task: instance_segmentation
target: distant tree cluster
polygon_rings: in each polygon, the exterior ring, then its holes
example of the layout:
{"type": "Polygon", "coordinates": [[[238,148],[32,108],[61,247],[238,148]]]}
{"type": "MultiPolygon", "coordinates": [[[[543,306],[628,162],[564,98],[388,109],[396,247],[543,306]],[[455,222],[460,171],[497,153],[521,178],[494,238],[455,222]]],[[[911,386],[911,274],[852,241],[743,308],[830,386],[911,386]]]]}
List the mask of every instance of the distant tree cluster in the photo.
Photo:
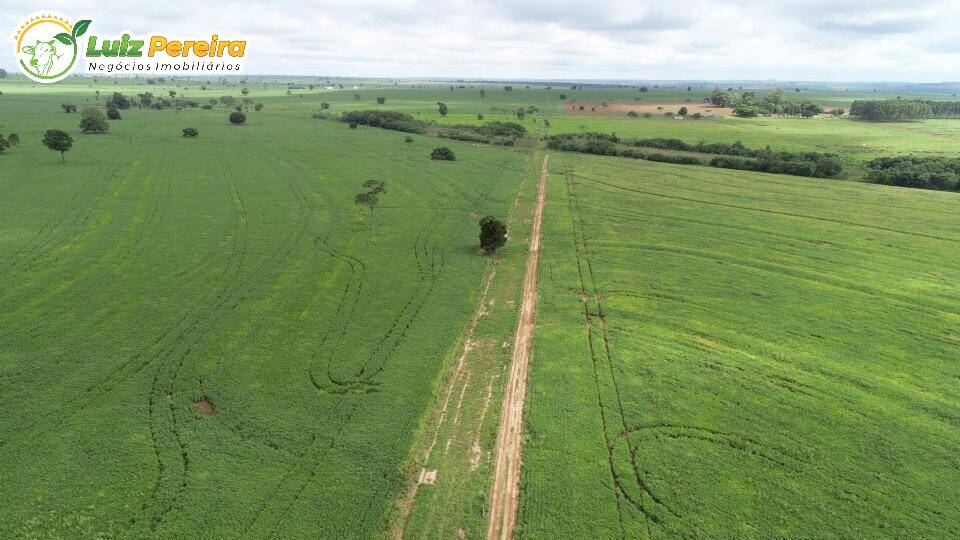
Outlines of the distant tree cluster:
{"type": "Polygon", "coordinates": [[[923,189],[959,191],[960,187],[960,158],[904,156],[894,157],[877,157],[866,164],[870,170],[867,176],[867,180],[873,183],[923,189]]]}
{"type": "Polygon", "coordinates": [[[906,121],[931,118],[960,118],[960,101],[907,100],[903,99],[887,99],[885,100],[855,100],[850,107],[851,116],[871,121],[906,121]]]}
{"type": "Polygon", "coordinates": [[[752,92],[744,92],[737,94],[731,91],[715,87],[707,101],[716,106],[733,108],[735,115],[742,117],[752,117],[778,115],[785,116],[796,116],[808,118],[824,112],[823,107],[818,104],[808,101],[797,102],[790,100],[782,89],[776,89],[760,99],[752,92]]]}

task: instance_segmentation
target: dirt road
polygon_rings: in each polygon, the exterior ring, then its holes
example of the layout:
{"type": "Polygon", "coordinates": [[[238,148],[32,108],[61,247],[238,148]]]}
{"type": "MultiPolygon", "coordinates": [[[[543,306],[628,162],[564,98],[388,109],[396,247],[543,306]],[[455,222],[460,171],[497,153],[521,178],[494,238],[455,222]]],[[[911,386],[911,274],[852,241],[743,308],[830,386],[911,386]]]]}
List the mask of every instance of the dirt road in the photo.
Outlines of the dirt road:
{"type": "Polygon", "coordinates": [[[508,381],[505,389],[498,435],[496,445],[496,464],[491,494],[490,521],[487,536],[488,540],[512,538],[518,504],[518,494],[522,449],[522,417],[524,402],[537,295],[537,278],[540,248],[541,220],[545,202],[549,165],[549,155],[545,155],[538,190],[538,197],[531,234],[530,247],[523,287],[523,302],[521,307],[508,381]]]}

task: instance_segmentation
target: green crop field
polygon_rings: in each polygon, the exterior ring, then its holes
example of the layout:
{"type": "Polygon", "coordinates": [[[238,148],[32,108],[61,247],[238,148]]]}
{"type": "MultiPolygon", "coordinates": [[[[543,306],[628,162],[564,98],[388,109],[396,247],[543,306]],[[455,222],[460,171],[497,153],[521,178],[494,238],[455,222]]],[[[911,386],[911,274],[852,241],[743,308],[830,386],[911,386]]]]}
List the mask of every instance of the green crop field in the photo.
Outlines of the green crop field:
{"type": "MultiPolygon", "coordinates": [[[[600,85],[258,77],[241,80],[72,78],[47,86],[13,76],[0,80],[0,134],[18,133],[21,142],[0,152],[0,496],[0,538],[484,538],[491,522],[500,430],[510,378],[542,165],[549,154],[531,358],[526,387],[517,537],[960,537],[960,243],[959,194],[865,184],[868,159],[898,155],[957,157],[960,120],[870,123],[845,117],[688,119],[628,117],[622,112],[568,111],[565,101],[677,107],[702,101],[714,85],[600,85]],[[548,149],[544,136],[586,131],[840,154],[844,172],[828,180],[570,153],[548,149]],[[394,111],[439,124],[520,123],[528,134],[509,147],[339,123],[340,113],[362,110],[394,111]],[[81,134],[79,113],[63,113],[62,104],[101,108],[113,92],[177,97],[210,107],[126,108],[105,134],[81,134]],[[489,214],[508,226],[508,243],[493,257],[478,254],[478,220],[489,214]],[[75,139],[64,160],[40,144],[46,129],[63,129],[75,139]],[[354,201],[368,179],[386,185],[373,214],[354,201]],[[224,95],[244,106],[245,125],[230,125],[224,95]],[[456,161],[430,160],[437,146],[452,148],[456,161]],[[200,130],[196,140],[181,136],[187,126],[200,130]]],[[[946,94],[789,84],[789,97],[847,108],[853,99],[884,97],[951,98],[946,94]]]]}
{"type": "Polygon", "coordinates": [[[585,156],[557,154],[554,160],[544,231],[538,323],[531,368],[519,531],[525,537],[938,537],[960,535],[960,394],[959,333],[960,277],[958,195],[585,156]]]}
{"type": "Polygon", "coordinates": [[[80,135],[77,114],[60,113],[59,104],[88,91],[61,85],[58,92],[5,92],[0,101],[0,132],[18,132],[25,142],[0,156],[0,340],[0,405],[6,412],[0,420],[0,536],[197,536],[376,535],[382,528],[400,484],[414,432],[432,399],[445,357],[455,355],[456,337],[470,317],[486,263],[475,254],[477,213],[505,215],[520,181],[525,157],[518,152],[446,142],[460,157],[455,163],[430,161],[431,140],[420,138],[408,145],[398,133],[312,120],[304,109],[250,112],[246,126],[229,126],[225,111],[128,111],[103,135],[80,135]],[[353,201],[368,177],[386,181],[370,245],[367,216],[353,201]],[[46,128],[63,128],[77,141],[63,163],[38,141],[46,128]],[[181,138],[181,127],[199,127],[198,140],[181,138]],[[195,402],[216,408],[208,415],[195,402]]]}

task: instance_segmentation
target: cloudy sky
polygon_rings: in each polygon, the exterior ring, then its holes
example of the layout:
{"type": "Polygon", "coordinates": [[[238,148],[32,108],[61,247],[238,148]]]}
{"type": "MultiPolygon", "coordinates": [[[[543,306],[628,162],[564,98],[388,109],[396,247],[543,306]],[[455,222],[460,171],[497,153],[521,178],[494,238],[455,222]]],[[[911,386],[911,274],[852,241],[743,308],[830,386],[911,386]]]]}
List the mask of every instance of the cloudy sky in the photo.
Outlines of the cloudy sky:
{"type": "Polygon", "coordinates": [[[960,35],[955,26],[960,17],[960,0],[712,0],[604,0],[593,2],[558,0],[341,0],[305,2],[295,0],[168,3],[124,3],[122,9],[109,8],[116,3],[72,0],[46,2],[3,0],[0,22],[7,46],[0,48],[0,67],[13,68],[13,45],[10,36],[21,18],[40,9],[55,9],[72,19],[92,18],[91,30],[109,37],[127,30],[140,35],[162,32],[172,39],[208,39],[215,31],[223,38],[248,39],[246,73],[386,77],[447,77],[520,79],[775,79],[779,80],[943,82],[960,80],[960,35]]]}

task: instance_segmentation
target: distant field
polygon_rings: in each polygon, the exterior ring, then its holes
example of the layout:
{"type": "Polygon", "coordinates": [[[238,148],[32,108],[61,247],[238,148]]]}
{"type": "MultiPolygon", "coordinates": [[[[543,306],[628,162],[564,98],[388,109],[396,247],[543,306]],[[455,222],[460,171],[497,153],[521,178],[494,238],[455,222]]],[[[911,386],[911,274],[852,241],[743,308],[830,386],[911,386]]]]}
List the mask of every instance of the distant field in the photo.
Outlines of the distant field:
{"type": "Polygon", "coordinates": [[[225,111],[126,111],[105,136],[79,134],[79,115],[60,112],[59,105],[90,93],[65,85],[26,94],[0,85],[0,133],[18,132],[24,143],[0,157],[0,406],[6,411],[0,422],[0,536],[88,537],[112,536],[376,536],[380,533],[402,483],[416,428],[437,394],[441,367],[458,354],[458,337],[471,316],[486,264],[477,254],[477,214],[506,215],[521,180],[525,157],[514,151],[443,142],[458,154],[457,162],[430,161],[431,141],[420,137],[408,145],[398,133],[312,120],[306,106],[298,112],[269,104],[241,127],[227,125],[225,111]],[[386,181],[371,246],[366,213],[353,203],[368,177],[386,181]],[[77,140],[64,165],[38,141],[46,128],[64,128],[77,140]],[[181,127],[199,127],[200,139],[182,139],[181,127]]]}
{"type": "Polygon", "coordinates": [[[958,195],[556,153],[545,218],[539,307],[530,382],[519,532],[523,537],[852,537],[955,536],[960,534],[960,397],[958,356],[960,311],[960,222],[956,217],[958,195]]]}

